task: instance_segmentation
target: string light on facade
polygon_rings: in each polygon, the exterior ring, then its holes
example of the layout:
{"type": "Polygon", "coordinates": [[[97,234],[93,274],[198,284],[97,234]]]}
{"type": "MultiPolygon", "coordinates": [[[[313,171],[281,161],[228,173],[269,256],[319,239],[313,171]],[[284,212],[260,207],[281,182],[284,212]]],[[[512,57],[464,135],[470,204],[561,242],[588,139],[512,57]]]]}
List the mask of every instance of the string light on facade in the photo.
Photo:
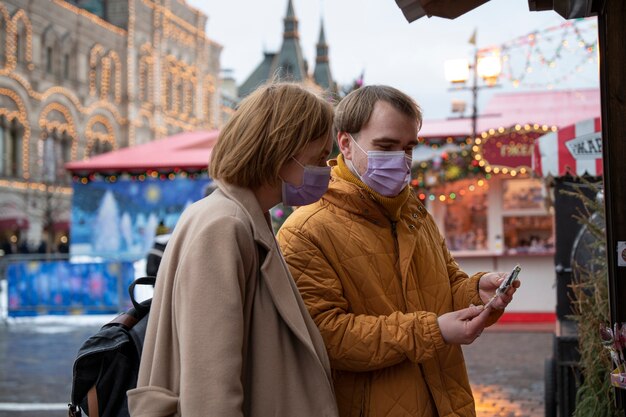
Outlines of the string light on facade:
{"type": "Polygon", "coordinates": [[[39,124],[42,134],[42,139],[46,140],[51,132],[55,130],[61,134],[66,134],[71,142],[71,159],[75,161],[77,152],[77,136],[74,121],[68,108],[58,103],[51,103],[46,106],[42,112],[39,120],[39,124]],[[48,116],[54,111],[60,113],[66,122],[62,122],[54,120],[48,120],[48,116]]]}
{"type": "Polygon", "coordinates": [[[113,126],[108,118],[101,115],[96,115],[89,120],[86,127],[86,132],[85,134],[88,141],[85,151],[85,157],[90,155],[96,143],[109,143],[112,150],[117,149],[117,143],[115,138],[113,126]],[[105,132],[101,132],[94,129],[98,125],[102,126],[105,132]]]}

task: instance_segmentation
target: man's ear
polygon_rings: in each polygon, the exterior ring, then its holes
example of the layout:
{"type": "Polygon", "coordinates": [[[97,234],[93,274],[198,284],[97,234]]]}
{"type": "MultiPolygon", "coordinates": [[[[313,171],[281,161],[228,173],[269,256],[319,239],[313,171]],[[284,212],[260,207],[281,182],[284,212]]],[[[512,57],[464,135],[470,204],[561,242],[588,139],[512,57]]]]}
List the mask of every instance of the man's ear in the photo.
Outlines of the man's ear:
{"type": "Polygon", "coordinates": [[[346,160],[351,160],[352,158],[351,152],[352,148],[351,140],[350,135],[346,132],[339,131],[337,134],[337,141],[340,152],[341,152],[346,160]]]}

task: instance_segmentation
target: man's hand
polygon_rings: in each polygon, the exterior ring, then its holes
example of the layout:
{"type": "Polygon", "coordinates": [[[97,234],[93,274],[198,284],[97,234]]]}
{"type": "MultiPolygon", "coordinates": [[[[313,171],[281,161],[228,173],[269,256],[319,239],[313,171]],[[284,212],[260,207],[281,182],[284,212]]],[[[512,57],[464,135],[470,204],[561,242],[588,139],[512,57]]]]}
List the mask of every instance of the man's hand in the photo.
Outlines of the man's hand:
{"type": "Polygon", "coordinates": [[[453,344],[470,344],[481,334],[486,325],[491,307],[485,308],[478,306],[471,305],[470,307],[465,309],[451,312],[438,317],[438,324],[443,338],[446,343],[453,344]]]}
{"type": "MultiPolygon", "coordinates": [[[[481,276],[479,283],[479,294],[483,303],[487,304],[494,295],[501,282],[507,277],[509,273],[503,272],[491,272],[481,276]]],[[[491,303],[491,307],[498,310],[504,310],[513,299],[513,295],[520,286],[521,284],[519,280],[515,280],[509,289],[503,294],[499,296],[491,303]]]]}

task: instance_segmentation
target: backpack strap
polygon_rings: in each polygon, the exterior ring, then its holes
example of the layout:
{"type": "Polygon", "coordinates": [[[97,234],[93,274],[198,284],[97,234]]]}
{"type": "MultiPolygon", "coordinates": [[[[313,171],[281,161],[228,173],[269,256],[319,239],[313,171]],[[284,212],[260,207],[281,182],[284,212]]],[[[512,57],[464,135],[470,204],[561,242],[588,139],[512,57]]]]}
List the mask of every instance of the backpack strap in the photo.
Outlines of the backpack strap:
{"type": "Polygon", "coordinates": [[[137,318],[130,314],[126,313],[122,313],[117,316],[108,323],[111,324],[120,324],[124,326],[124,327],[128,329],[132,328],[137,324],[138,320],[137,318]]]}
{"type": "Polygon", "coordinates": [[[141,303],[136,300],[134,296],[134,289],[136,285],[150,285],[154,287],[156,281],[156,277],[152,276],[145,276],[136,279],[130,284],[128,289],[131,301],[134,307],[139,318],[143,317],[148,313],[150,309],[151,299],[143,301],[141,303]]]}
{"type": "Polygon", "coordinates": [[[99,417],[98,397],[97,394],[96,385],[95,385],[90,388],[87,395],[88,397],[88,405],[89,417],[99,417]]]}

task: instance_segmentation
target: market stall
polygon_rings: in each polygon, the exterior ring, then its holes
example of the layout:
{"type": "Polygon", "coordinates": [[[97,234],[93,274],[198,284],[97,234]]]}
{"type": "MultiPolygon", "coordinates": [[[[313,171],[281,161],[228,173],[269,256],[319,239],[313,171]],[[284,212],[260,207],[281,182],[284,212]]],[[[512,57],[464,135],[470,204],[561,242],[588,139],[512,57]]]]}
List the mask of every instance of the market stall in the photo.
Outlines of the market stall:
{"type": "Polygon", "coordinates": [[[71,219],[70,252],[72,256],[85,256],[135,260],[145,257],[152,244],[158,227],[172,229],[185,207],[204,196],[205,188],[210,184],[207,169],[211,151],[218,137],[218,131],[197,131],[182,133],[148,143],[111,152],[82,161],[73,162],[66,165],[73,177],[72,215],[71,219]]]}
{"type": "Polygon", "coordinates": [[[507,93],[496,95],[488,104],[484,112],[494,116],[479,119],[479,133],[474,141],[471,137],[469,122],[462,119],[439,121],[425,121],[414,160],[413,185],[439,225],[455,258],[468,273],[489,270],[507,271],[519,263],[522,267],[523,287],[503,318],[504,321],[551,322],[556,321],[554,275],[554,215],[549,191],[544,180],[533,171],[533,153],[539,137],[565,134],[575,122],[599,116],[599,90],[543,91],[545,92],[507,93]]]}
{"type": "Polygon", "coordinates": [[[72,206],[70,226],[69,259],[59,260],[32,260],[12,263],[7,271],[8,291],[8,316],[48,314],[110,313],[127,309],[129,301],[125,290],[136,276],[146,274],[145,268],[141,267],[157,233],[173,228],[185,207],[204,196],[211,183],[207,171],[211,151],[218,138],[218,131],[200,131],[182,133],[166,138],[100,155],[87,160],[68,163],[66,167],[72,174],[72,206]]]}

